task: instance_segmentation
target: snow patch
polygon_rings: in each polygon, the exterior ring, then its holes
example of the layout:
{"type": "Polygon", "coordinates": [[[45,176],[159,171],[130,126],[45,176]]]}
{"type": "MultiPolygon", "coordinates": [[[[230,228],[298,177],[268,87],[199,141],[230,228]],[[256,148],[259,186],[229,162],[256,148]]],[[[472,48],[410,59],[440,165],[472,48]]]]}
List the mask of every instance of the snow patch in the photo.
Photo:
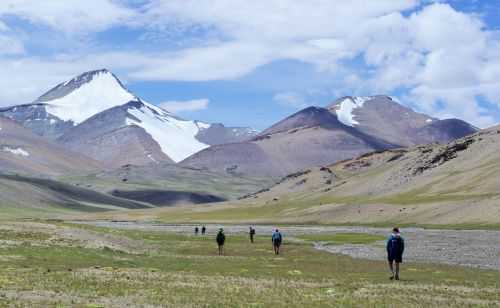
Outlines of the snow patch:
{"type": "Polygon", "coordinates": [[[340,102],[337,106],[336,112],[338,120],[345,125],[353,127],[355,125],[360,125],[354,118],[354,114],[353,113],[354,109],[362,107],[366,101],[373,99],[370,97],[354,97],[352,98],[347,98],[340,102]]]}
{"type": "Polygon", "coordinates": [[[434,121],[432,119],[428,119],[427,118],[426,123],[430,123],[434,121]]]}
{"type": "Polygon", "coordinates": [[[21,148],[13,148],[6,146],[4,146],[2,150],[5,152],[6,152],[19,156],[27,157],[30,156],[29,152],[21,148]]]}
{"type": "Polygon", "coordinates": [[[198,121],[196,121],[196,123],[198,127],[200,130],[204,130],[210,128],[211,124],[206,123],[198,121]]]}
{"type": "Polygon", "coordinates": [[[118,80],[110,72],[101,72],[94,75],[92,80],[82,85],[65,96],[54,100],[46,101],[47,105],[47,112],[55,116],[64,121],[73,121],[75,126],[92,116],[107,109],[124,104],[137,98],[121,86],[118,80]]]}
{"type": "Polygon", "coordinates": [[[127,118],[126,125],[135,125],[142,128],[159,144],[162,151],[175,162],[179,162],[195,153],[201,151],[209,146],[198,141],[195,137],[198,133],[200,129],[198,125],[193,121],[188,121],[176,118],[166,111],[156,106],[143,102],[144,106],[139,109],[128,109],[128,113],[139,120],[127,118]]]}
{"type": "Polygon", "coordinates": [[[158,164],[158,161],[151,155],[153,154],[147,154],[147,156],[152,162],[153,160],[153,162],[158,164]]]}

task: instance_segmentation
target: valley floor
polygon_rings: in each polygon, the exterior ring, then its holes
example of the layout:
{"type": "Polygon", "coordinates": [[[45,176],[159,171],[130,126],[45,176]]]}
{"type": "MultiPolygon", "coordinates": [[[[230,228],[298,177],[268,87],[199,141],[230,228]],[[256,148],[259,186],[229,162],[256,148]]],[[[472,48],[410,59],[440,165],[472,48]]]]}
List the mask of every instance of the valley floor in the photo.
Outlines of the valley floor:
{"type": "MultiPolygon", "coordinates": [[[[437,263],[475,267],[479,268],[500,270],[500,231],[486,230],[446,230],[415,228],[402,228],[402,232],[406,242],[405,260],[412,262],[429,263],[437,263]]],[[[357,258],[373,260],[385,260],[385,239],[390,232],[390,228],[361,227],[357,226],[320,226],[316,225],[304,226],[287,225],[278,227],[284,235],[293,239],[307,238],[314,242],[316,248],[328,252],[342,254],[357,258]],[[335,239],[338,234],[342,235],[351,234],[355,238],[365,235],[375,236],[379,240],[367,243],[336,243],[335,239]]],[[[80,223],[101,227],[124,230],[136,230],[154,232],[169,232],[183,234],[191,234],[197,225],[187,224],[182,225],[176,224],[163,224],[142,222],[110,221],[80,221],[80,223]]],[[[239,236],[247,234],[249,225],[238,225],[233,224],[224,226],[225,232],[239,236]]],[[[253,227],[257,234],[270,236],[274,227],[270,225],[258,225],[253,227]]],[[[208,224],[207,229],[212,233],[219,229],[220,225],[208,224]]]]}
{"type": "MultiPolygon", "coordinates": [[[[419,263],[411,247],[408,252],[410,263],[404,263],[402,281],[390,282],[384,260],[355,259],[341,254],[333,254],[314,248],[319,242],[324,247],[371,247],[378,251],[387,230],[357,228],[321,229],[298,227],[284,227],[285,240],[282,255],[273,255],[268,234],[270,226],[258,226],[256,244],[250,244],[245,233],[247,226],[226,226],[227,239],[225,256],[218,256],[214,241],[215,225],[209,225],[209,235],[193,236],[192,225],[123,227],[123,223],[101,226],[50,221],[13,221],[0,224],[0,306],[33,307],[197,307],[353,307],[368,306],[375,307],[398,306],[413,307],[500,306],[500,271],[437,264],[419,263]]],[[[406,229],[405,233],[409,244],[418,243],[421,230],[406,229]]],[[[451,241],[455,233],[464,231],[443,231],[442,241],[451,241]]],[[[458,246],[473,245],[471,241],[457,239],[458,246]]],[[[438,246],[440,230],[432,238],[438,246]]],[[[481,231],[475,239],[482,238],[489,231],[481,231]]],[[[470,246],[477,254],[479,247],[470,246]]],[[[494,231],[491,238],[499,236],[494,231]]]]}

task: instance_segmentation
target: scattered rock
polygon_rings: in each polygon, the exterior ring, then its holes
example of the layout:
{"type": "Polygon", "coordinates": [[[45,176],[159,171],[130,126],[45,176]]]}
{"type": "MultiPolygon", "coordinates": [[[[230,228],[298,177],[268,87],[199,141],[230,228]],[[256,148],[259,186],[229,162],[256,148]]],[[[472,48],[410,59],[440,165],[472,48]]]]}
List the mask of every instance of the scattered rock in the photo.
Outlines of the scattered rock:
{"type": "Polygon", "coordinates": [[[420,174],[429,169],[434,168],[443,164],[457,157],[457,153],[466,150],[471,144],[475,142],[475,139],[471,138],[467,138],[467,139],[456,142],[444,147],[438,149],[437,154],[423,161],[422,165],[415,167],[413,174],[416,175],[420,174]]]}

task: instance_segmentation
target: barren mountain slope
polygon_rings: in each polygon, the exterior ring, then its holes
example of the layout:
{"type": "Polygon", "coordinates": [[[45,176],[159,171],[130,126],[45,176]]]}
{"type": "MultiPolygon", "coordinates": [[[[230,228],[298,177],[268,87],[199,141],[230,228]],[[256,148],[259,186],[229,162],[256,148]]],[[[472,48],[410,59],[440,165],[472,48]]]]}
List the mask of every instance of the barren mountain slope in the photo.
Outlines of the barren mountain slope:
{"type": "Polygon", "coordinates": [[[495,127],[444,145],[432,145],[367,154],[357,158],[344,161],[326,167],[313,169],[290,175],[268,191],[249,196],[241,202],[254,205],[266,206],[273,204],[287,209],[284,219],[298,217],[325,222],[353,222],[362,223],[394,221],[400,223],[500,223],[500,177],[498,177],[500,170],[500,127],[495,127]]]}
{"type": "Polygon", "coordinates": [[[276,123],[249,141],[213,147],[201,151],[185,159],[181,164],[231,173],[264,176],[282,176],[306,168],[325,165],[373,151],[438,142],[443,143],[474,133],[478,129],[458,119],[439,120],[414,111],[400,104],[387,96],[370,96],[368,97],[342,97],[326,108],[308,107],[276,123]]]}
{"type": "Polygon", "coordinates": [[[34,134],[14,121],[6,118],[0,117],[0,172],[9,172],[28,173],[32,175],[58,175],[70,173],[83,173],[92,171],[102,167],[98,162],[77,153],[66,150],[60,146],[50,142],[41,137],[34,134]]]}
{"type": "Polygon", "coordinates": [[[339,119],[343,124],[353,127],[366,134],[377,137],[391,143],[406,147],[415,145],[433,143],[433,142],[446,143],[458,138],[474,133],[477,129],[464,121],[456,119],[440,120],[421,113],[416,112],[398,102],[393,97],[382,95],[362,97],[343,97],[335,101],[327,107],[332,113],[336,114],[339,119]]]}
{"type": "Polygon", "coordinates": [[[278,177],[303,168],[322,165],[362,154],[373,150],[390,148],[395,146],[371,136],[362,133],[339,122],[336,117],[324,108],[309,107],[279,122],[263,132],[250,141],[246,142],[214,146],[197,153],[185,160],[180,164],[200,168],[205,168],[222,172],[255,176],[265,176],[278,177]]]}

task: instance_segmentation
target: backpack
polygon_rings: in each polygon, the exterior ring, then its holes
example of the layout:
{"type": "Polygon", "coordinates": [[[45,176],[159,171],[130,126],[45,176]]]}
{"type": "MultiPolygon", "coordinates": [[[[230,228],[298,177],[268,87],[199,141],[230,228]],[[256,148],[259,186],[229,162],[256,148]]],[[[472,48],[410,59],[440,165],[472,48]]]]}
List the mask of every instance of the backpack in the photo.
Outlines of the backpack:
{"type": "Polygon", "coordinates": [[[402,252],[403,245],[403,241],[401,237],[399,236],[395,236],[390,239],[389,248],[390,252],[392,253],[396,253],[398,254],[402,252]]]}
{"type": "Polygon", "coordinates": [[[216,239],[217,243],[222,244],[224,243],[225,239],[225,235],[221,232],[220,231],[217,235],[216,239]]]}
{"type": "Polygon", "coordinates": [[[282,236],[280,232],[275,232],[272,237],[273,242],[281,242],[282,240],[282,236]]]}

